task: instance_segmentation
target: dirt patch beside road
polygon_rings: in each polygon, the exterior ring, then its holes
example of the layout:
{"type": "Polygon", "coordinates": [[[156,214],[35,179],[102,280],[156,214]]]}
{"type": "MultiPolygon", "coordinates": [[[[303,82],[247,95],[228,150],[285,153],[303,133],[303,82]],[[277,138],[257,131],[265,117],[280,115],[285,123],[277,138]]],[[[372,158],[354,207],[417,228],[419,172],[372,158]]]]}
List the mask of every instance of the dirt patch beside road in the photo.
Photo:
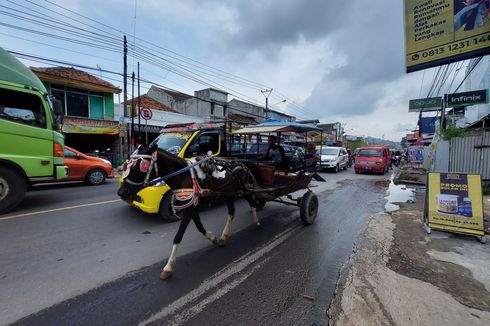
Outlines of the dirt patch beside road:
{"type": "Polygon", "coordinates": [[[488,245],[482,245],[473,237],[467,237],[439,232],[427,235],[422,225],[424,192],[419,190],[414,204],[401,204],[401,209],[391,215],[384,213],[372,218],[359,238],[355,252],[342,270],[335,296],[328,311],[331,325],[490,325],[490,272],[487,265],[490,260],[490,249],[488,245]]]}

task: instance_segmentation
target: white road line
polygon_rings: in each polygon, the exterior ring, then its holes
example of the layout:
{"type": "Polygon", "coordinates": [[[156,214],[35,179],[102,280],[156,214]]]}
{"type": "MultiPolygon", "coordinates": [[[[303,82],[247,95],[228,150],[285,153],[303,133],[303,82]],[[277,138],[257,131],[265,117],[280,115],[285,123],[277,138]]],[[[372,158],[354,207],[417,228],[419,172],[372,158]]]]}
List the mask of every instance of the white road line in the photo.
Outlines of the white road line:
{"type": "Polygon", "coordinates": [[[0,221],[13,219],[21,217],[30,216],[40,214],[48,213],[67,210],[78,208],[85,207],[100,205],[121,201],[120,199],[116,199],[114,200],[104,201],[100,202],[78,205],[67,207],[53,209],[49,210],[39,211],[21,214],[3,217],[0,217],[0,221]]]}
{"type": "Polygon", "coordinates": [[[200,284],[200,286],[175,301],[147,319],[139,323],[140,326],[146,325],[155,321],[166,318],[164,324],[171,325],[179,325],[190,319],[202,311],[205,307],[221,297],[240,284],[257,269],[261,267],[268,259],[255,266],[246,273],[241,273],[244,269],[248,267],[270,252],[290,237],[293,230],[299,227],[299,225],[295,225],[278,234],[270,243],[253,252],[248,253],[239,258],[200,284]],[[232,281],[228,280],[240,272],[239,277],[232,281]],[[187,305],[191,306],[178,314],[176,313],[187,305]],[[175,313],[175,317],[170,320],[168,318],[175,313]]]}

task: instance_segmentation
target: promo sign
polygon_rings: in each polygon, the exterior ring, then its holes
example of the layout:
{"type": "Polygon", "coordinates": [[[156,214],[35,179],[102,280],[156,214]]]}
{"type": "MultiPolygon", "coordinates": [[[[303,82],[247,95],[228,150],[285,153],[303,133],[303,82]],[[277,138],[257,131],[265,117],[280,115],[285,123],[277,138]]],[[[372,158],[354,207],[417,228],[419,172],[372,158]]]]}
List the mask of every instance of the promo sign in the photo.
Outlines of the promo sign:
{"type": "Polygon", "coordinates": [[[488,103],[487,90],[481,90],[465,92],[460,93],[448,94],[447,97],[447,107],[464,106],[479,104],[488,103]]]}
{"type": "Polygon", "coordinates": [[[421,112],[434,111],[438,111],[442,109],[442,98],[440,97],[434,97],[430,98],[414,99],[409,101],[409,112],[421,112]]]}
{"type": "Polygon", "coordinates": [[[426,224],[429,228],[446,231],[461,233],[483,237],[484,235],[483,208],[481,176],[477,174],[448,173],[428,172],[427,193],[425,207],[425,220],[426,224]]]}
{"type": "Polygon", "coordinates": [[[483,55],[490,54],[490,0],[465,1],[461,0],[405,0],[405,32],[406,54],[406,72],[411,72],[483,55]]]}

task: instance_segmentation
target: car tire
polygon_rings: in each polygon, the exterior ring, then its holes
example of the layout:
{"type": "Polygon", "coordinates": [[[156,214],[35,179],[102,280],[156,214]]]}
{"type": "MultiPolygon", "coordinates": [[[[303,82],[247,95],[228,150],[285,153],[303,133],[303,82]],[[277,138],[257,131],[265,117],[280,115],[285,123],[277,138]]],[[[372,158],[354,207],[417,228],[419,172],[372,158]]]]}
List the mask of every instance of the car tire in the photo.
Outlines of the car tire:
{"type": "Polygon", "coordinates": [[[0,214],[6,213],[10,211],[16,207],[24,198],[27,187],[27,185],[24,178],[19,172],[12,168],[3,166],[0,166],[0,214]]]}
{"type": "Polygon", "coordinates": [[[100,185],[104,183],[106,179],[106,175],[104,171],[100,169],[93,169],[88,172],[86,176],[86,182],[90,185],[100,185]]]}
{"type": "Polygon", "coordinates": [[[172,208],[172,191],[167,191],[169,192],[165,193],[161,200],[158,213],[162,219],[166,222],[172,222],[180,220],[179,216],[175,214],[172,208]]]}
{"type": "Polygon", "coordinates": [[[339,166],[339,164],[337,164],[334,171],[336,173],[338,173],[340,169],[339,166]]]}

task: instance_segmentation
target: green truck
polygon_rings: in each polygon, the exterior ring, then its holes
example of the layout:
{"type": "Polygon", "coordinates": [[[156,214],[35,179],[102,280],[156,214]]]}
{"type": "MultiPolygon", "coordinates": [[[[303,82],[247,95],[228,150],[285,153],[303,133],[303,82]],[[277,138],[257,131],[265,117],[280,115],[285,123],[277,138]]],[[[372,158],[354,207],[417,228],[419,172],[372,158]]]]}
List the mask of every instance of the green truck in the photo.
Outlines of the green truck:
{"type": "Polygon", "coordinates": [[[48,93],[41,81],[24,65],[0,47],[0,214],[8,212],[17,206],[23,199],[28,186],[35,183],[55,181],[67,177],[67,168],[64,164],[64,137],[59,131],[59,126],[56,116],[62,114],[61,102],[55,100],[48,93]]]}

